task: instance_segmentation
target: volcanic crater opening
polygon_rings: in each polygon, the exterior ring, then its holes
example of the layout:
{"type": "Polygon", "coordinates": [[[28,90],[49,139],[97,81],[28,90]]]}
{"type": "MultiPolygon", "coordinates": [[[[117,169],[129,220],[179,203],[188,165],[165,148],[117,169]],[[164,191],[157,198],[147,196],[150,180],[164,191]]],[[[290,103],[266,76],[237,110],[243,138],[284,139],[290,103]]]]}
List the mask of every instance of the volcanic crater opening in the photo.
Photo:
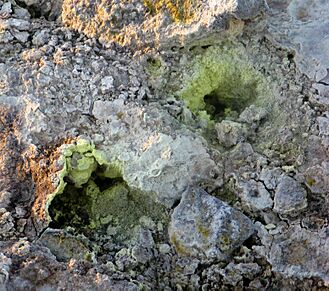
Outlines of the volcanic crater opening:
{"type": "MultiPolygon", "coordinates": [[[[214,90],[208,94],[203,97],[203,99],[205,106],[205,110],[210,117],[215,121],[219,121],[227,117],[236,118],[247,106],[251,104],[258,94],[257,89],[257,80],[251,80],[248,82],[243,82],[242,80],[238,80],[241,81],[236,86],[227,84],[222,84],[219,81],[219,86],[214,90]]],[[[237,80],[232,79],[232,82],[237,80]]]]}
{"type": "Polygon", "coordinates": [[[269,85],[262,73],[258,71],[243,53],[231,47],[226,49],[219,47],[212,47],[208,48],[202,53],[194,57],[186,70],[184,82],[180,86],[181,90],[177,92],[178,97],[184,100],[188,108],[195,114],[202,118],[212,122],[219,122],[226,118],[237,118],[242,111],[251,104],[266,106],[269,101],[271,94],[269,85]]]}
{"type": "Polygon", "coordinates": [[[74,152],[65,158],[66,170],[62,178],[63,185],[60,191],[55,194],[51,200],[48,207],[48,213],[51,220],[48,226],[56,229],[72,227],[78,232],[90,237],[96,233],[111,236],[116,240],[124,240],[130,236],[134,227],[139,224],[142,217],[149,217],[155,221],[159,220],[165,212],[163,206],[154,201],[151,194],[139,190],[128,186],[121,173],[119,168],[113,165],[105,164],[99,164],[91,151],[86,151],[82,152],[74,152]]]}

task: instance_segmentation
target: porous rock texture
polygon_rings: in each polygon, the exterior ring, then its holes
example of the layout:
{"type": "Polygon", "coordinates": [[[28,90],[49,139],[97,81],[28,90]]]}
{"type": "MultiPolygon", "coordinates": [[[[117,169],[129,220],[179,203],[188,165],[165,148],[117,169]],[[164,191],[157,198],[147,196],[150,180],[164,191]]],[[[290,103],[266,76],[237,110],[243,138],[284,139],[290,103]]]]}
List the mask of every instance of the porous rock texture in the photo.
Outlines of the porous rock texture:
{"type": "Polygon", "coordinates": [[[328,208],[329,174],[328,160],[329,130],[327,17],[329,8],[325,1],[279,0],[156,0],[88,1],[0,0],[0,290],[186,290],[326,290],[329,286],[328,208]]]}

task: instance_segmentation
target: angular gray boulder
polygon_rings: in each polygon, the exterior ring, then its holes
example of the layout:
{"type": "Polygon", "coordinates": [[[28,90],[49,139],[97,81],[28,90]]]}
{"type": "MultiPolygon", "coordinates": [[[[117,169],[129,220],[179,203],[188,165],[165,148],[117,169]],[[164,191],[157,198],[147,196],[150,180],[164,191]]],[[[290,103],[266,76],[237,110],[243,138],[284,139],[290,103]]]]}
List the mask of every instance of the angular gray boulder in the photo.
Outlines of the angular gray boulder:
{"type": "Polygon", "coordinates": [[[290,177],[285,175],[281,177],[275,193],[274,202],[274,211],[275,211],[281,214],[290,214],[297,211],[301,210],[307,207],[307,192],[297,181],[290,177]]]}
{"type": "Polygon", "coordinates": [[[175,209],[172,215],[169,230],[170,239],[176,250],[179,255],[185,255],[195,257],[205,262],[222,261],[226,260],[234,249],[242,245],[245,240],[252,235],[254,230],[252,221],[239,211],[234,209],[224,202],[210,195],[200,188],[188,188],[184,193],[181,202],[175,209]]]}

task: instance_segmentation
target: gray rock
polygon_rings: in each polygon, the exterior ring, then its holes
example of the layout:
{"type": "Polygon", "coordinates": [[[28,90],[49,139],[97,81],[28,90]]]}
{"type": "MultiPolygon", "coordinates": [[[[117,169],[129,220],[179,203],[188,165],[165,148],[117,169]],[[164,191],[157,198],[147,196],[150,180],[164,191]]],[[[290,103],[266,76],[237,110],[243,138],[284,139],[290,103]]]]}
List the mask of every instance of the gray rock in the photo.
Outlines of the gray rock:
{"type": "MultiPolygon", "coordinates": [[[[137,285],[135,284],[126,280],[121,280],[123,281],[114,281],[114,283],[111,283],[110,286],[105,286],[108,288],[112,290],[116,290],[121,291],[121,290],[130,291],[139,291],[142,289],[137,285]]],[[[103,288],[102,288],[103,290],[105,289],[103,288]]]]}
{"type": "Polygon", "coordinates": [[[329,163],[325,161],[318,165],[316,165],[307,169],[304,174],[306,184],[310,190],[314,193],[326,193],[329,189],[329,163]]]}
{"type": "Polygon", "coordinates": [[[247,159],[254,154],[254,151],[250,143],[245,142],[239,144],[235,147],[233,149],[230,153],[230,160],[237,160],[237,161],[241,160],[245,160],[247,159]]]}
{"type": "Polygon", "coordinates": [[[169,230],[170,239],[176,250],[181,255],[192,256],[204,261],[226,260],[234,249],[240,246],[253,232],[253,225],[250,219],[241,213],[220,200],[211,196],[201,189],[195,188],[189,188],[184,193],[181,202],[175,209],[172,215],[169,230]]]}
{"type": "Polygon", "coordinates": [[[275,192],[274,202],[274,206],[273,210],[281,214],[288,214],[299,211],[307,207],[307,193],[305,189],[295,180],[289,176],[283,175],[280,180],[277,188],[275,192]]]}
{"type": "Polygon", "coordinates": [[[312,5],[308,5],[308,2],[303,0],[294,0],[290,1],[287,0],[283,1],[273,1],[269,5],[272,12],[269,18],[269,29],[276,41],[282,45],[294,49],[296,53],[296,59],[299,69],[309,77],[318,81],[324,78],[327,74],[327,68],[329,68],[329,61],[327,55],[327,50],[329,43],[329,39],[324,35],[327,35],[329,22],[328,18],[329,2],[325,1],[312,1],[312,5]]]}
{"type": "Polygon", "coordinates": [[[224,283],[232,286],[236,286],[240,280],[241,281],[244,278],[234,269],[235,265],[234,263],[229,263],[226,268],[220,270],[220,273],[223,277],[223,281],[224,283]]]}
{"type": "Polygon", "coordinates": [[[0,289],[3,290],[7,290],[6,285],[8,281],[9,277],[9,272],[12,262],[13,261],[2,253],[0,253],[0,289]]]}
{"type": "MultiPolygon", "coordinates": [[[[270,210],[273,204],[271,197],[281,181],[282,170],[306,173],[305,181],[313,193],[328,194],[328,122],[323,108],[312,105],[319,96],[323,104],[329,104],[326,67],[309,57],[305,62],[320,67],[316,79],[320,96],[310,90],[309,80],[301,78],[289,52],[273,44],[270,34],[258,33],[265,22],[263,17],[249,21],[240,20],[253,18],[266,6],[264,0],[201,0],[190,22],[172,21],[168,9],[151,12],[143,4],[162,1],[65,0],[63,17],[69,27],[51,21],[52,16],[60,13],[61,0],[24,0],[33,17],[27,27],[20,21],[30,19],[28,10],[17,8],[15,1],[0,1],[0,7],[11,6],[15,19],[8,13],[1,13],[1,22],[0,69],[0,150],[0,190],[11,191],[0,198],[0,222],[0,251],[13,260],[12,266],[4,277],[0,257],[0,281],[7,282],[8,290],[97,290],[162,289],[198,289],[201,284],[204,290],[226,288],[222,282],[238,288],[248,288],[245,284],[256,276],[253,286],[257,289],[275,289],[277,282],[265,269],[271,269],[265,258],[274,266],[273,270],[282,274],[282,278],[292,276],[291,282],[295,284],[296,276],[307,278],[314,276],[328,280],[326,231],[321,230],[325,225],[327,201],[323,200],[320,211],[317,204],[325,195],[311,195],[310,209],[305,209],[305,221],[297,216],[296,223],[313,230],[307,231],[282,222],[282,216],[270,210]],[[105,160],[112,164],[129,186],[145,193],[145,199],[160,201],[169,208],[179,201],[188,185],[200,185],[204,188],[227,192],[236,191],[235,182],[243,180],[248,191],[239,193],[242,203],[237,202],[253,216],[262,215],[262,221],[255,224],[259,239],[250,249],[238,247],[253,230],[249,219],[217,199],[203,192],[185,194],[176,210],[163,210],[150,221],[142,206],[134,223],[143,225],[132,241],[118,242],[115,238],[119,232],[120,220],[89,233],[95,251],[99,251],[98,261],[88,262],[93,254],[88,251],[88,242],[62,231],[44,232],[38,242],[38,235],[47,226],[42,208],[51,196],[46,179],[55,187],[58,183],[57,172],[66,165],[58,161],[56,147],[77,138],[91,138],[105,163],[91,176],[93,180],[106,166],[105,160]],[[232,148],[228,152],[215,144],[213,138],[203,134],[195,117],[182,101],[173,100],[164,105],[184,84],[181,76],[202,73],[203,65],[195,70],[187,64],[192,63],[218,43],[217,60],[228,52],[227,67],[222,65],[224,84],[242,87],[235,79],[241,69],[233,59],[241,58],[265,78],[273,95],[254,84],[254,73],[245,81],[256,87],[254,103],[241,113],[238,122],[224,121],[220,134],[221,143],[232,148]],[[2,106],[10,99],[19,105],[17,117],[2,114],[2,106]],[[167,232],[169,211],[174,211],[170,247],[167,232]],[[235,247],[234,260],[223,263],[235,247]],[[156,59],[154,68],[149,70],[149,57],[156,59]],[[307,137],[313,133],[318,136],[312,143],[307,137]],[[260,274],[257,262],[266,265],[260,274]],[[72,27],[95,38],[74,32],[72,27]],[[226,73],[227,68],[235,68],[231,75],[226,73]],[[25,243],[17,238],[26,235],[25,243]],[[33,46],[28,38],[34,35],[33,46]],[[40,247],[41,241],[49,247],[40,247]],[[304,149],[312,144],[313,150],[304,149]],[[264,92],[258,97],[258,89],[264,92]],[[177,259],[174,247],[180,255],[177,259]],[[44,34],[47,29],[50,37],[44,34]]],[[[311,23],[293,19],[284,22],[284,29],[294,40],[294,29],[310,27],[311,23]]],[[[275,205],[278,210],[300,209],[301,205],[283,196],[283,207],[275,205]]],[[[303,0],[272,0],[269,5],[291,6],[303,0]]],[[[304,284],[317,285],[319,279],[296,282],[303,290],[304,284]]],[[[320,47],[313,47],[316,53],[328,39],[319,33],[320,47]]],[[[206,74],[198,87],[202,88],[214,74],[206,74]]],[[[319,17],[326,24],[326,1],[319,17]]],[[[299,46],[297,57],[308,47],[299,46]]],[[[131,207],[119,211],[129,216],[131,207]]],[[[312,13],[314,6],[303,12],[312,13]]],[[[314,0],[316,8],[322,1],[314,0]]],[[[303,16],[289,11],[289,15],[303,16]]],[[[109,217],[101,217],[104,224],[109,217]]],[[[301,37],[301,43],[310,41],[301,37]]],[[[163,3],[179,3],[171,0],[163,3]]],[[[211,83],[217,84],[217,76],[211,83]]]]}
{"type": "Polygon", "coordinates": [[[131,243],[132,244],[142,245],[144,247],[149,248],[153,248],[155,245],[153,237],[151,231],[140,226],[137,226],[134,231],[135,231],[134,237],[132,238],[131,243]]]}
{"type": "Polygon", "coordinates": [[[236,264],[232,262],[225,267],[225,269],[220,270],[220,272],[223,277],[224,282],[229,285],[236,286],[238,282],[244,278],[252,279],[261,271],[261,267],[258,264],[254,263],[244,263],[236,264]]]}
{"type": "Polygon", "coordinates": [[[62,230],[57,230],[48,228],[42,235],[38,241],[42,245],[46,247],[50,250],[52,254],[56,256],[57,260],[66,262],[73,258],[77,260],[92,260],[92,255],[85,243],[80,239],[62,230]]]}
{"type": "MultiPolygon", "coordinates": [[[[329,90],[328,85],[327,85],[323,83],[315,83],[311,86],[316,90],[317,90],[319,94],[314,95],[310,100],[316,104],[318,104],[328,106],[329,104],[329,90]]],[[[322,76],[324,76],[323,74],[322,76]]]]}
{"type": "Polygon", "coordinates": [[[115,258],[115,264],[117,265],[118,269],[122,271],[127,270],[125,271],[130,270],[136,267],[138,264],[137,260],[133,257],[132,252],[132,250],[127,248],[123,248],[118,252],[116,253],[115,258]]]}
{"type": "Polygon", "coordinates": [[[19,7],[15,7],[14,10],[15,14],[18,18],[25,19],[30,19],[31,17],[31,16],[27,9],[26,9],[19,7]]]}
{"type": "Polygon", "coordinates": [[[103,78],[102,77],[100,89],[103,94],[109,93],[112,88],[113,90],[113,82],[114,80],[112,76],[107,76],[103,78]]]}
{"type": "MultiPolygon", "coordinates": [[[[248,19],[254,15],[256,15],[261,11],[267,8],[267,6],[266,1],[250,0],[234,0],[232,4],[235,8],[236,10],[235,12],[237,16],[238,17],[242,19],[248,19]]],[[[223,5],[227,1],[219,1],[213,0],[209,2],[217,2],[219,6],[223,5]]]]}
{"type": "Polygon", "coordinates": [[[11,33],[16,39],[22,43],[26,43],[27,42],[29,37],[29,33],[25,31],[13,30],[12,29],[11,33]]]}
{"type": "Polygon", "coordinates": [[[36,46],[41,46],[45,44],[49,41],[50,37],[50,31],[47,29],[43,29],[35,34],[32,39],[32,43],[36,46]]]}
{"type": "Polygon", "coordinates": [[[324,117],[322,116],[317,118],[317,122],[319,127],[319,134],[322,136],[329,136],[329,119],[328,117],[324,117]]]}
{"type": "Polygon", "coordinates": [[[26,20],[13,18],[9,18],[11,19],[3,20],[2,23],[1,23],[4,29],[11,29],[13,28],[18,30],[25,31],[30,29],[30,22],[26,20]]]}
{"type": "Polygon", "coordinates": [[[5,32],[0,34],[0,44],[3,43],[1,44],[6,44],[13,40],[14,38],[14,37],[9,31],[5,31],[5,32]]]}
{"type": "Polygon", "coordinates": [[[24,3],[28,6],[37,5],[41,3],[43,1],[41,0],[23,0],[24,3]]]}
{"type": "Polygon", "coordinates": [[[178,259],[177,264],[180,268],[182,268],[185,275],[191,275],[195,273],[200,263],[201,262],[197,259],[192,259],[183,257],[178,259]]]}
{"type": "Polygon", "coordinates": [[[9,2],[5,2],[7,3],[4,3],[0,11],[1,14],[1,12],[4,13],[10,13],[8,14],[12,13],[12,4],[9,2]]]}
{"type": "Polygon", "coordinates": [[[160,244],[159,247],[159,251],[161,254],[165,254],[170,253],[171,248],[170,245],[166,244],[160,244]]]}
{"type": "Polygon", "coordinates": [[[151,249],[149,248],[144,247],[140,245],[139,245],[132,247],[131,254],[132,258],[134,258],[138,263],[145,264],[150,261],[153,257],[153,253],[151,249]]]}
{"type": "Polygon", "coordinates": [[[255,106],[256,105],[252,105],[248,107],[240,114],[239,119],[239,121],[244,122],[250,124],[255,123],[253,122],[258,122],[262,120],[266,117],[268,113],[264,108],[255,106]]]}
{"type": "Polygon", "coordinates": [[[131,244],[133,245],[131,251],[131,257],[136,260],[136,262],[143,264],[144,264],[150,261],[153,257],[153,249],[155,246],[154,239],[153,239],[151,231],[140,226],[135,227],[135,234],[133,238],[131,240],[131,244]]]}
{"type": "Polygon", "coordinates": [[[239,263],[234,266],[235,271],[239,273],[245,277],[249,279],[251,279],[255,277],[261,270],[261,267],[256,263],[239,263]]]}
{"type": "Polygon", "coordinates": [[[10,203],[10,202],[12,195],[10,192],[6,191],[1,191],[0,194],[0,208],[6,208],[10,203]]]}
{"type": "Polygon", "coordinates": [[[153,108],[146,110],[139,107],[133,107],[124,105],[124,100],[118,99],[112,102],[104,102],[96,101],[93,110],[93,114],[101,122],[109,121],[105,129],[105,134],[109,140],[111,138],[117,141],[107,151],[110,158],[117,157],[123,165],[123,177],[129,186],[135,187],[143,191],[155,193],[157,201],[167,206],[171,207],[175,202],[181,198],[182,193],[190,183],[191,179],[204,182],[212,180],[212,183],[217,183],[218,186],[222,184],[222,170],[214,163],[206,149],[206,145],[203,140],[195,136],[185,129],[184,132],[177,131],[175,138],[163,132],[164,126],[156,130],[151,129],[153,125],[148,125],[148,123],[153,121],[147,116],[152,116],[153,120],[168,120],[172,118],[167,114],[162,113],[157,109],[153,108]],[[134,147],[130,147],[130,143],[134,144],[134,147]]]}
{"type": "Polygon", "coordinates": [[[259,178],[264,184],[266,188],[270,190],[274,190],[277,187],[278,181],[279,180],[282,173],[282,170],[279,168],[270,169],[266,168],[263,168],[260,173],[259,178]]]}
{"type": "Polygon", "coordinates": [[[217,123],[215,126],[217,132],[217,136],[220,143],[226,147],[230,147],[236,145],[237,143],[245,141],[245,137],[247,133],[245,126],[239,123],[227,120],[225,120],[220,123],[217,123]]]}
{"type": "Polygon", "coordinates": [[[257,236],[260,238],[262,245],[262,247],[266,247],[267,248],[271,245],[272,241],[272,237],[267,230],[264,225],[258,221],[254,224],[257,232],[257,236]]]}
{"type": "Polygon", "coordinates": [[[14,228],[14,220],[10,212],[8,211],[4,208],[0,208],[0,237],[7,237],[11,235],[14,228]]]}
{"type": "Polygon", "coordinates": [[[24,3],[34,11],[35,11],[43,16],[44,16],[50,20],[54,20],[60,15],[62,6],[62,0],[23,0],[24,3]]]}
{"type": "Polygon", "coordinates": [[[252,180],[244,182],[238,182],[237,187],[241,189],[241,190],[237,192],[237,194],[241,199],[250,209],[257,210],[264,210],[272,208],[273,204],[273,201],[270,194],[266,189],[262,183],[252,180]]]}
{"type": "Polygon", "coordinates": [[[277,237],[273,242],[269,256],[269,260],[272,265],[273,271],[282,273],[286,276],[303,279],[313,277],[317,277],[328,282],[329,278],[329,243],[328,228],[325,228],[316,233],[316,234],[312,231],[307,230],[298,226],[294,226],[288,232],[277,237]]]}

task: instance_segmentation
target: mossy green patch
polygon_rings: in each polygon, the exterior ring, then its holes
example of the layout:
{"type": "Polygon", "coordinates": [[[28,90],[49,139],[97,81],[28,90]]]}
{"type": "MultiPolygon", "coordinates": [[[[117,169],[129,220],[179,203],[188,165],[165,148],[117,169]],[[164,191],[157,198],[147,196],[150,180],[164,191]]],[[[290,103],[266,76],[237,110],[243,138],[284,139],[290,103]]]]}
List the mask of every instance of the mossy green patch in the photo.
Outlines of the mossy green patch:
{"type": "Polygon", "coordinates": [[[82,191],[71,184],[67,184],[63,193],[59,194],[55,196],[49,208],[49,214],[52,220],[52,225],[54,225],[58,228],[69,226],[76,227],[83,225],[87,226],[90,222],[89,215],[91,203],[90,198],[82,191]]]}
{"type": "Polygon", "coordinates": [[[197,230],[200,235],[201,235],[203,239],[208,240],[210,236],[211,232],[211,231],[207,226],[202,223],[204,222],[198,222],[197,225],[197,230]]]}
{"type": "Polygon", "coordinates": [[[226,182],[223,186],[222,188],[215,190],[212,194],[216,197],[232,206],[237,202],[238,198],[235,193],[234,189],[235,185],[235,182],[232,178],[226,182]]]}
{"type": "Polygon", "coordinates": [[[306,181],[307,184],[312,187],[312,186],[316,184],[316,180],[314,178],[310,177],[308,177],[306,181]]]}
{"type": "Polygon", "coordinates": [[[221,251],[226,251],[231,248],[231,239],[229,235],[224,233],[219,239],[219,247],[221,251]]]}
{"type": "Polygon", "coordinates": [[[195,57],[191,64],[185,71],[182,89],[177,93],[178,97],[185,100],[189,109],[203,119],[208,119],[208,120],[227,117],[224,115],[235,115],[241,112],[247,106],[251,103],[256,103],[268,97],[269,89],[265,79],[251,64],[241,50],[236,49],[231,45],[222,45],[224,46],[212,47],[207,49],[195,57]]]}
{"type": "Polygon", "coordinates": [[[104,225],[109,225],[117,229],[116,239],[124,239],[132,231],[135,226],[139,224],[139,219],[144,216],[146,216],[156,220],[163,216],[164,210],[163,206],[154,202],[149,196],[142,192],[128,187],[126,183],[122,182],[119,182],[108,188],[99,194],[94,202],[91,214],[93,218],[93,222],[97,224],[96,227],[100,228],[104,225]]]}
{"type": "Polygon", "coordinates": [[[176,252],[180,255],[187,256],[189,252],[186,249],[179,241],[179,239],[178,239],[176,234],[174,233],[171,237],[171,241],[175,248],[176,252]]]}

